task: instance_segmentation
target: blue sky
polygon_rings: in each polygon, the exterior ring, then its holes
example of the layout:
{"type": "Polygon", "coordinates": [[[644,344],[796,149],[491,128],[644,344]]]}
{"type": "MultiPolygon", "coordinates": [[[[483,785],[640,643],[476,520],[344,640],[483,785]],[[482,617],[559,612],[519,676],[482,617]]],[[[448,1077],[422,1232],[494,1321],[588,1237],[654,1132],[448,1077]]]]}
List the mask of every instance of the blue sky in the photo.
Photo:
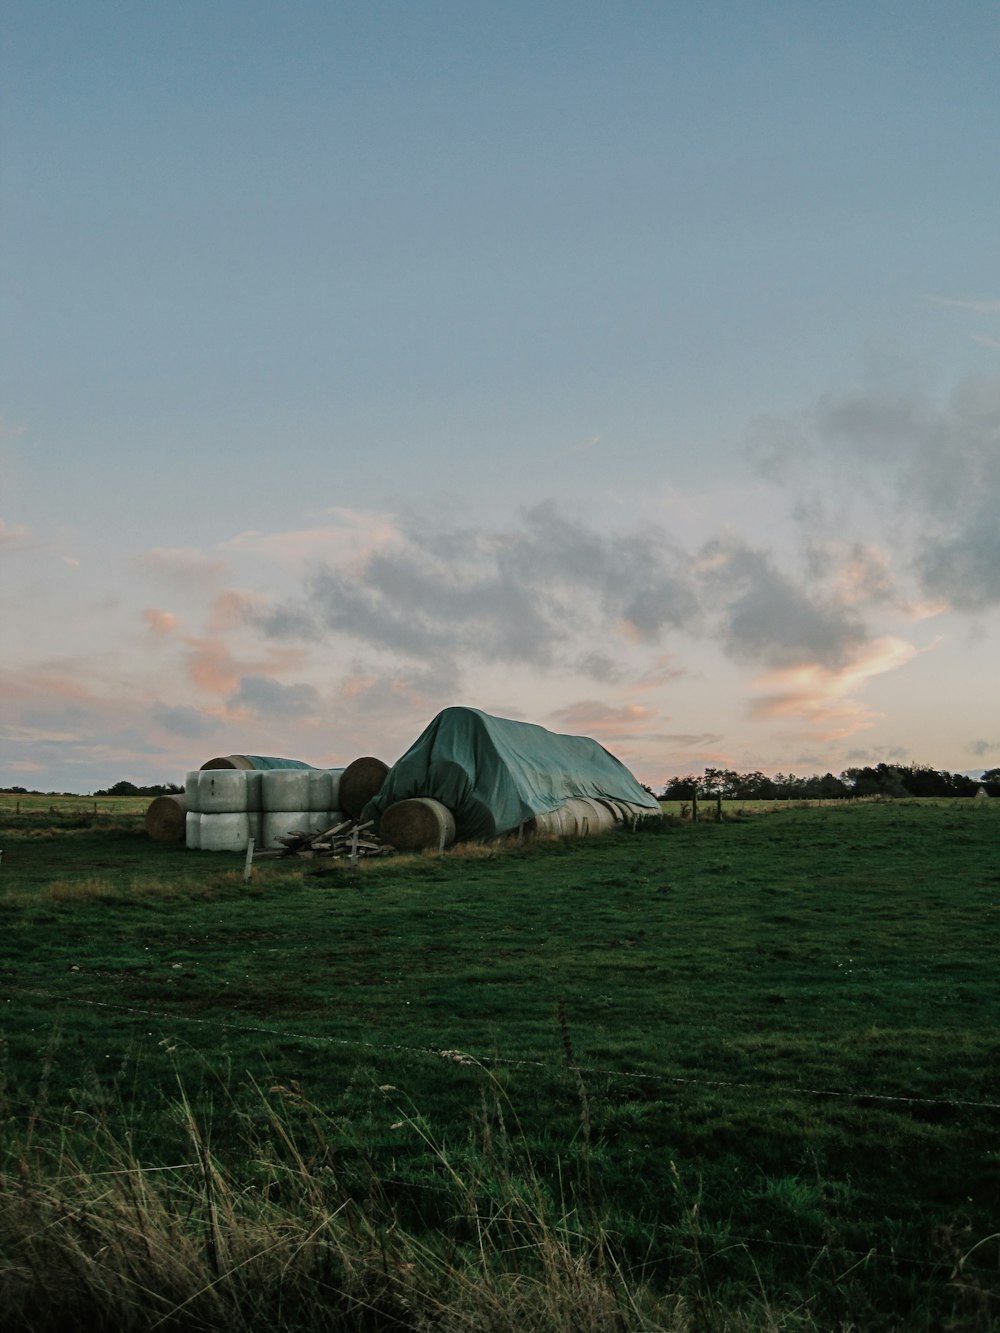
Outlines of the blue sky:
{"type": "Polygon", "coordinates": [[[1000,318],[997,63],[1000,13],[988,3],[781,4],[171,3],[148,5],[11,0],[2,31],[0,586],[4,627],[0,783],[85,790],[120,778],[172,780],[213,753],[260,751],[333,763],[371,752],[393,761],[440,707],[459,702],[598,737],[650,783],[709,764],[805,772],[888,758],[967,770],[1000,764],[1000,716],[994,682],[1000,624],[1000,318]]]}

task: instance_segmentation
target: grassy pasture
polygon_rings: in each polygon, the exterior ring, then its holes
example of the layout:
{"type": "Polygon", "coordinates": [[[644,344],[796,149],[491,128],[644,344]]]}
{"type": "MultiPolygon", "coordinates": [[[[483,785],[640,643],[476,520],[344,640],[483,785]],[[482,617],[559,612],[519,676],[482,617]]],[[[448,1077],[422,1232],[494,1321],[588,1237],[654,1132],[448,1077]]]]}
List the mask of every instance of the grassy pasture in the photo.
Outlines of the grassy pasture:
{"type": "Polygon", "coordinates": [[[398,858],[347,868],[320,862],[260,863],[244,885],[241,857],[191,852],[145,839],[140,812],[15,813],[7,797],[0,822],[0,971],[4,984],[0,1053],[3,1135],[0,1301],[10,1330],[65,1327],[82,1314],[109,1327],[246,1327],[974,1329],[1000,1327],[1000,1088],[996,1077],[1000,1012],[1000,802],[880,802],[783,809],[755,817],[723,803],[724,818],[571,842],[398,858]],[[147,1268],[126,1283],[139,1245],[147,1268]]]}

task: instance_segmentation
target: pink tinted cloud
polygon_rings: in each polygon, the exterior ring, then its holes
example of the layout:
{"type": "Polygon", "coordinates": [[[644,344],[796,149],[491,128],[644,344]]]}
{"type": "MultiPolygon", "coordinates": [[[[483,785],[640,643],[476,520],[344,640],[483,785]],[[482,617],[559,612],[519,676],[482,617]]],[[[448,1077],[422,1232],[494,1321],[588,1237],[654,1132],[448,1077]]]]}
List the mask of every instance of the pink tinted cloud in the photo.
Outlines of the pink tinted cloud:
{"type": "Polygon", "coordinates": [[[321,559],[336,564],[352,563],[365,560],[381,547],[397,539],[400,534],[391,515],[339,507],[334,507],[327,511],[334,521],[322,526],[272,533],[264,533],[252,530],[241,533],[223,544],[222,549],[264,555],[285,565],[298,565],[304,561],[321,559]]]}
{"type": "Polygon", "coordinates": [[[594,700],[584,700],[555,711],[548,715],[554,728],[572,734],[592,736],[597,739],[614,740],[639,740],[649,731],[651,724],[659,718],[657,710],[638,704],[630,704],[613,707],[594,700]]]}
{"type": "Polygon", "coordinates": [[[144,608],[141,614],[151,633],[158,637],[164,638],[170,636],[177,627],[177,618],[174,613],[156,608],[144,608]]]}
{"type": "Polygon", "coordinates": [[[186,589],[194,587],[200,589],[215,582],[226,570],[226,562],[221,558],[209,556],[195,548],[172,548],[156,547],[135,556],[135,562],[141,569],[186,589]]]}
{"type": "Polygon", "coordinates": [[[16,546],[25,543],[30,537],[30,531],[25,525],[12,525],[0,518],[0,546],[16,546]]]}
{"type": "Polygon", "coordinates": [[[876,676],[899,669],[915,657],[919,649],[902,639],[887,636],[864,645],[842,668],[834,669],[817,662],[805,663],[769,673],[756,682],[768,692],[752,702],[749,715],[755,720],[802,719],[823,740],[843,739],[873,725],[878,715],[856,698],[869,680],[876,676]]]}
{"type": "Polygon", "coordinates": [[[301,649],[270,648],[262,658],[237,660],[221,637],[184,636],[184,642],[188,646],[187,667],[189,678],[199,688],[209,693],[224,696],[236,692],[243,677],[256,675],[277,676],[298,666],[305,655],[301,649]]]}
{"type": "Polygon", "coordinates": [[[674,657],[671,653],[655,656],[646,672],[629,687],[628,694],[643,693],[657,688],[671,681],[685,677],[691,673],[685,668],[674,665],[674,657]]]}
{"type": "Polygon", "coordinates": [[[249,613],[263,605],[266,599],[254,593],[226,588],[216,596],[209,613],[208,626],[209,632],[213,634],[221,634],[238,627],[244,623],[249,613]]]}

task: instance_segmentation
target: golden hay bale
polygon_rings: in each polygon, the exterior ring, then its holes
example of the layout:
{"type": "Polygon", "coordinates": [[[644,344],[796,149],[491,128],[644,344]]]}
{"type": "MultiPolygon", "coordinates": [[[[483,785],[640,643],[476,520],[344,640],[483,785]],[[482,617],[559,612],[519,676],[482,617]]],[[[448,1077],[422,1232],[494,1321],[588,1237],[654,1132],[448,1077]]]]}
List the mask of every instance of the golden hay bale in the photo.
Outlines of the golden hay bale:
{"type": "Polygon", "coordinates": [[[201,770],[226,769],[239,769],[250,770],[255,767],[248,757],[244,755],[230,755],[213,758],[201,765],[201,770]]]}
{"type": "Polygon", "coordinates": [[[356,759],[347,765],[340,776],[339,791],[339,807],[354,819],[358,818],[367,803],[377,795],[389,770],[389,766],[379,759],[369,756],[364,756],[356,759]]]}
{"type": "Polygon", "coordinates": [[[576,821],[574,815],[564,805],[553,810],[539,813],[523,824],[523,838],[528,839],[538,837],[560,837],[571,836],[576,833],[576,821]]]}
{"type": "Polygon", "coordinates": [[[562,808],[573,816],[576,836],[590,836],[613,829],[617,822],[615,815],[609,807],[599,800],[587,797],[571,798],[562,808]]]}
{"type": "Polygon", "coordinates": [[[145,816],[145,829],[152,840],[167,842],[184,840],[186,833],[186,818],[189,807],[185,795],[169,795],[156,796],[148,807],[145,816]]]}
{"type": "Polygon", "coordinates": [[[382,816],[379,827],[380,837],[399,851],[417,851],[448,846],[454,841],[456,829],[454,816],[444,805],[432,798],[418,797],[398,802],[388,808],[382,816]]]}

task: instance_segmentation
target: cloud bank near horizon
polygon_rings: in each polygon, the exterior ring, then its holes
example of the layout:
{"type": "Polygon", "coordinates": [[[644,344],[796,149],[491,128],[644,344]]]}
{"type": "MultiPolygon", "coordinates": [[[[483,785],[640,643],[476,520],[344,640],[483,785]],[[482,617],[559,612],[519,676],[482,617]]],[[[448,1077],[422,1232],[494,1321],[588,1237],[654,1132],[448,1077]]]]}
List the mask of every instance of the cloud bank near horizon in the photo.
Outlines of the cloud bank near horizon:
{"type": "MultiPolygon", "coordinates": [[[[184,745],[221,742],[235,727],[279,748],[282,734],[301,747],[313,728],[350,717],[360,744],[363,726],[375,726],[402,747],[436,709],[456,700],[477,703],[482,681],[496,710],[592,734],[635,755],[674,745],[711,762],[733,751],[732,728],[701,712],[679,724],[671,704],[704,674],[707,647],[741,675],[743,719],[835,745],[871,727],[879,715],[863,698],[872,681],[903,669],[923,651],[908,636],[921,620],[951,610],[973,625],[1000,607],[1000,376],[965,380],[945,401],[873,391],[825,398],[795,420],[768,418],[751,423],[746,454],[754,477],[744,523],[687,544],[661,524],[613,530],[573,515],[568,504],[542,499],[499,523],[443,522],[416,508],[397,515],[338,507],[299,531],[242,533],[208,548],[159,546],[120,559],[143,596],[134,613],[145,636],[127,692],[106,687],[106,660],[79,654],[73,673],[55,663],[24,663],[8,699],[30,696],[10,732],[26,770],[64,755],[175,756],[184,745]]],[[[965,742],[968,754],[988,760],[994,742],[982,734],[965,742]]],[[[0,528],[19,549],[22,525],[0,528]]]]}

